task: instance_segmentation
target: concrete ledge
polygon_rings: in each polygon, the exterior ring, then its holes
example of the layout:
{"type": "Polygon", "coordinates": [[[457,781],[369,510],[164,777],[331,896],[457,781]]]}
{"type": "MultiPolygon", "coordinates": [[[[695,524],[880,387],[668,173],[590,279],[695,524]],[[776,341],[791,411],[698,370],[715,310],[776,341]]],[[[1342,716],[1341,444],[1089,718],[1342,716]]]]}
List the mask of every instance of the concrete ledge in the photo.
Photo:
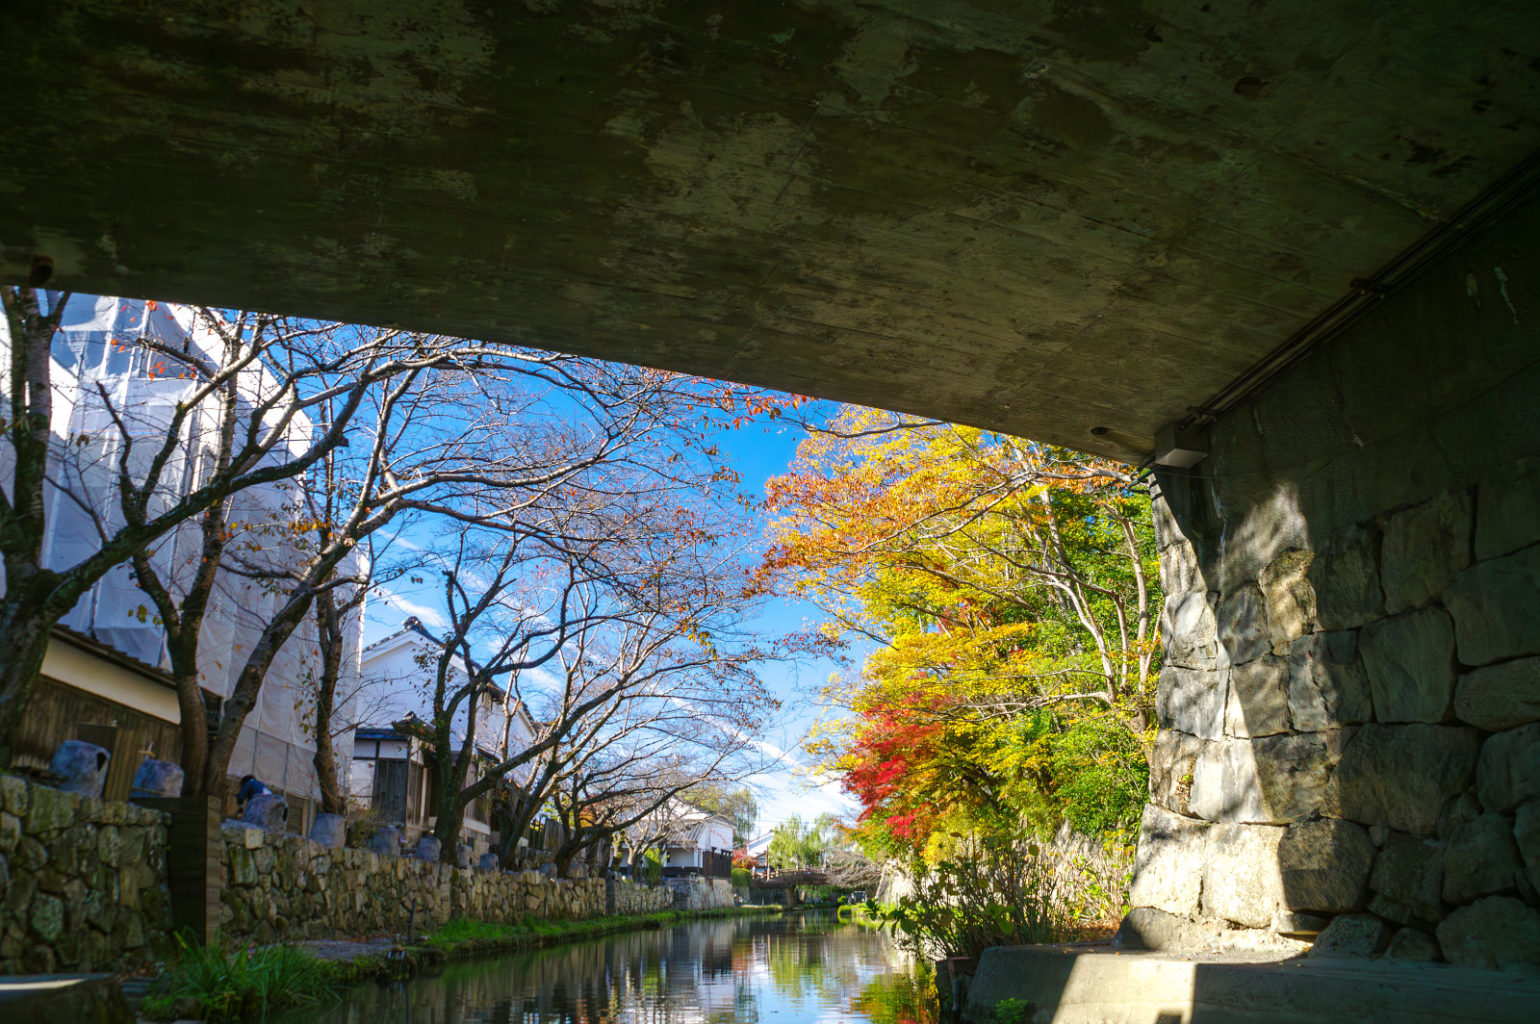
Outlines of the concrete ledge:
{"type": "Polygon", "coordinates": [[[1485,1024],[1529,1024],[1540,1019],[1540,972],[1486,971],[1430,963],[1317,958],[1266,959],[1242,954],[1198,957],[1116,950],[1108,946],[1021,946],[986,949],[969,992],[964,1018],[977,1024],[990,1021],[995,1004],[1010,997],[1031,1003],[1034,1024],[1214,1024],[1274,1022],[1305,1024],[1346,1021],[1423,1022],[1481,1021],[1485,1024]]]}
{"type": "Polygon", "coordinates": [[[132,1024],[135,1019],[113,977],[105,974],[0,976],[0,1021],[10,1024],[132,1024]]]}

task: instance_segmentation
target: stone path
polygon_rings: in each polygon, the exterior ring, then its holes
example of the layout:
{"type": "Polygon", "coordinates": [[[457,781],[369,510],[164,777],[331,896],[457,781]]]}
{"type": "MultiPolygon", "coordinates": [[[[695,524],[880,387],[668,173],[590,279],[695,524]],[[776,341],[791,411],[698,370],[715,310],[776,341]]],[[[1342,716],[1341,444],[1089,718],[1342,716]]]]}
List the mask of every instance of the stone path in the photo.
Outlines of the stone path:
{"type": "Polygon", "coordinates": [[[301,942],[299,946],[320,959],[330,961],[340,961],[351,960],[361,956],[385,954],[399,945],[396,937],[378,937],[361,940],[312,940],[301,942]]]}

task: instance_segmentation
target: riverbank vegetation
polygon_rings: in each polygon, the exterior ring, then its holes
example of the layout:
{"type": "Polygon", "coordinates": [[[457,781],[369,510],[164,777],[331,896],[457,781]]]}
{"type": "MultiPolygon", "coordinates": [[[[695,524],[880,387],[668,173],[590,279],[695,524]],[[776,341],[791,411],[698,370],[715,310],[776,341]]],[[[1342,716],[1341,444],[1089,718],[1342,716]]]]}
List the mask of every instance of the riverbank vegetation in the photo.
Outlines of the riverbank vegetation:
{"type": "Polygon", "coordinates": [[[451,958],[538,947],[561,942],[574,941],[625,930],[668,927],[688,920],[746,915],[779,914],[783,909],[774,905],[725,907],[694,911],[669,910],[637,915],[616,915],[569,921],[545,921],[527,918],[513,924],[502,924],[462,918],[452,919],[423,939],[423,945],[440,950],[451,958]]]}
{"type": "Polygon", "coordinates": [[[175,964],[157,980],[141,1009],[142,1016],[152,1020],[167,1020],[194,1015],[209,1022],[234,1021],[262,1015],[273,1009],[327,1002],[335,998],[345,982],[338,964],[327,962],[296,946],[276,946],[228,951],[218,947],[182,942],[175,964]]]}
{"type": "Polygon", "coordinates": [[[781,592],[816,601],[829,616],[822,635],[828,651],[855,669],[827,692],[850,715],[825,731],[816,747],[821,769],[838,777],[863,808],[853,834],[872,859],[898,862],[916,886],[893,910],[894,920],[934,952],[965,953],[981,941],[1044,941],[1067,937],[1121,913],[1129,849],[1146,790],[1158,656],[1158,563],[1148,496],[1128,467],[1007,436],[864,409],[849,409],[803,444],[791,472],[769,484],[770,505],[779,514],[764,571],[781,592]]]}
{"type": "Polygon", "coordinates": [[[1119,876],[1120,891],[1108,892],[1085,868],[1062,863],[1059,854],[1041,842],[996,837],[976,841],[915,875],[913,891],[879,910],[878,918],[895,926],[913,948],[924,955],[977,957],[990,946],[1083,941],[1106,937],[1112,923],[1105,911],[1114,907],[1121,913],[1123,879],[1119,876]]]}

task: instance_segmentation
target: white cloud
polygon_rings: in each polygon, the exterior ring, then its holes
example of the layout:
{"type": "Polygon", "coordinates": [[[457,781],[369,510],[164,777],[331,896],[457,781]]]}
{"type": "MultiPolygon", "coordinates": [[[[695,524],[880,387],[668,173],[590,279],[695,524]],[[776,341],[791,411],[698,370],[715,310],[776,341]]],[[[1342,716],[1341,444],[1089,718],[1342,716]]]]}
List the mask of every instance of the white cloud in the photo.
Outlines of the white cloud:
{"type": "Polygon", "coordinates": [[[757,834],[767,833],[794,815],[806,824],[827,813],[846,823],[853,822],[859,811],[857,803],[844,793],[837,781],[800,765],[796,747],[800,747],[800,741],[790,750],[768,740],[758,739],[753,743],[761,752],[776,762],[776,769],[748,777],[745,781],[755,792],[758,809],[757,834]]]}
{"type": "Polygon", "coordinates": [[[375,587],[373,605],[382,605],[402,614],[398,616],[380,617],[373,613],[372,609],[365,612],[370,624],[383,627],[385,636],[401,628],[401,622],[407,617],[416,617],[429,629],[445,629],[449,623],[441,612],[431,606],[418,603],[401,592],[384,585],[375,587]]]}
{"type": "Polygon", "coordinates": [[[806,824],[826,813],[844,822],[852,822],[858,812],[857,804],[841,791],[838,782],[801,777],[786,771],[754,777],[747,781],[758,791],[759,819],[758,832],[766,832],[795,815],[806,824]]]}

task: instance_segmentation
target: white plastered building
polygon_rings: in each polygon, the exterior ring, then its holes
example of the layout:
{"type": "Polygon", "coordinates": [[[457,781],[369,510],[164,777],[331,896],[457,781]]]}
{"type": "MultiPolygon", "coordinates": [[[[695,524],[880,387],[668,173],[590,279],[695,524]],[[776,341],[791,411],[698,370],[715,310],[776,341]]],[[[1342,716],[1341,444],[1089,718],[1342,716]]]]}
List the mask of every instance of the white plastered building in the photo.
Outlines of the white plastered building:
{"type": "MultiPolygon", "coordinates": [[[[363,649],[356,707],[357,720],[349,778],[349,795],[357,806],[374,808],[383,823],[402,827],[409,842],[434,826],[437,814],[435,787],[436,766],[424,738],[428,735],[437,660],[443,649],[443,643],[412,617],[397,631],[363,649]]],[[[537,727],[522,704],[495,684],[482,692],[476,707],[475,749],[479,764],[495,764],[533,743],[537,727]]],[[[488,800],[482,798],[469,805],[464,821],[463,839],[479,854],[489,850],[494,837],[488,800]]],[[[457,757],[465,741],[468,710],[461,708],[452,724],[453,755],[457,757]]],[[[467,683],[464,661],[456,656],[449,665],[448,694],[467,683]]],[[[516,785],[527,780],[529,768],[523,765],[507,775],[516,785]]]]}

